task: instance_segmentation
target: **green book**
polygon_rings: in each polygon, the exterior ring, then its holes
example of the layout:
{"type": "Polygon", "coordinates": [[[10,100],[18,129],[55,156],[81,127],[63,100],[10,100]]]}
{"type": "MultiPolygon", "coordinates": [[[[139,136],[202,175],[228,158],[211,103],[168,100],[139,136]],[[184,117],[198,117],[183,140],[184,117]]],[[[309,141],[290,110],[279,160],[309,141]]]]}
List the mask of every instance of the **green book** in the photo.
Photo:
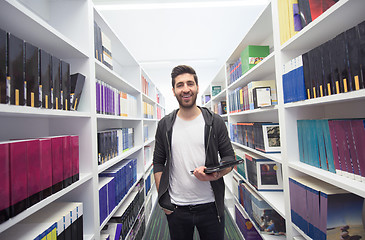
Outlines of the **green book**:
{"type": "Polygon", "coordinates": [[[248,45],[241,53],[241,58],[242,74],[246,73],[249,70],[264,59],[265,57],[269,55],[269,46],[264,46],[248,45]]]}

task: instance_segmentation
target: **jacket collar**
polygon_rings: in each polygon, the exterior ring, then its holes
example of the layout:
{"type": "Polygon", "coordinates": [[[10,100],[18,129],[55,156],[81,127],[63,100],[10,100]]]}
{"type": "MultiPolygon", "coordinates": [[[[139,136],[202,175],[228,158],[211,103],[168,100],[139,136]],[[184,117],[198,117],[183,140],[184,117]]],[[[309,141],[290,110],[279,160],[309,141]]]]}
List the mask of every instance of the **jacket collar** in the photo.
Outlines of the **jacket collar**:
{"type": "MultiPolygon", "coordinates": [[[[204,120],[206,125],[211,126],[213,122],[213,114],[208,108],[204,107],[202,107],[198,106],[198,107],[201,111],[203,115],[204,120]]],[[[180,109],[176,109],[171,112],[171,113],[166,116],[167,119],[166,123],[167,131],[169,131],[172,129],[173,123],[174,123],[176,119],[177,113],[179,110],[180,109]]]]}

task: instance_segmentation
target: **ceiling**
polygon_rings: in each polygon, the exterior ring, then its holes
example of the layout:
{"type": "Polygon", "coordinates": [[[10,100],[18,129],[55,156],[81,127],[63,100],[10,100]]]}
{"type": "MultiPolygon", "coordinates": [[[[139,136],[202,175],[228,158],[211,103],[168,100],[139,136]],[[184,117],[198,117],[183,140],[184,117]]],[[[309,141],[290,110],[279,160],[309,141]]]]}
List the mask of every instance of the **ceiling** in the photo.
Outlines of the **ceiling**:
{"type": "MultiPolygon", "coordinates": [[[[171,83],[170,74],[173,67],[180,64],[190,65],[196,70],[199,80],[200,93],[204,91],[222,66],[238,45],[263,9],[268,4],[268,0],[241,0],[237,1],[221,0],[120,0],[93,0],[96,7],[123,43],[139,63],[165,97],[166,114],[178,106],[171,91],[171,83]]],[[[200,100],[199,96],[198,105],[200,100]]]]}

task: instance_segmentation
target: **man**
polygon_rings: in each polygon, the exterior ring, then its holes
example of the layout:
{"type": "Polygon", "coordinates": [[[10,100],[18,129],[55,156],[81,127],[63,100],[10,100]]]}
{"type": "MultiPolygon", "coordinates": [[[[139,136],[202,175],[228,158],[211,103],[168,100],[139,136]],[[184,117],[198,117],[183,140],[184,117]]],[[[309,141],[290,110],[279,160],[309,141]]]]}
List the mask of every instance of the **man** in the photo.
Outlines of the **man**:
{"type": "Polygon", "coordinates": [[[156,133],[153,163],[155,180],[158,193],[158,202],[165,212],[168,221],[171,240],[183,240],[192,239],[195,225],[198,230],[201,239],[218,240],[224,240],[224,197],[225,185],[222,177],[231,171],[231,167],[218,172],[205,175],[204,168],[219,164],[218,152],[222,161],[234,161],[234,153],[225,123],[220,116],[207,109],[196,105],[196,100],[199,89],[197,76],[195,70],[189,66],[179,65],[172,70],[172,90],[179,104],[179,108],[160,120],[156,133]]]}

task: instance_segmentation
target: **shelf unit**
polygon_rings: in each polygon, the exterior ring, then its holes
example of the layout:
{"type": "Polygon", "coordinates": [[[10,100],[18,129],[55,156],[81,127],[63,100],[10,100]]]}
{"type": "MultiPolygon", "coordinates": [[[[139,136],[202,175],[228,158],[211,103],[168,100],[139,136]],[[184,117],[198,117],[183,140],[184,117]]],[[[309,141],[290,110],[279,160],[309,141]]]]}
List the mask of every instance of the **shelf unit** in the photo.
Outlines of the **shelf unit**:
{"type": "MultiPolygon", "coordinates": [[[[242,149],[247,152],[252,152],[282,164],[283,192],[276,192],[272,193],[256,191],[262,198],[286,220],[286,239],[300,238],[311,239],[291,222],[291,216],[289,185],[289,177],[306,175],[331,184],[365,198],[365,183],[353,180],[303,163],[299,161],[297,129],[297,120],[308,119],[337,118],[364,118],[365,89],[291,103],[284,104],[282,80],[283,71],[282,67],[284,63],[320,45],[341,33],[365,20],[363,13],[365,9],[365,3],[360,0],[340,0],[281,46],[280,41],[278,7],[278,0],[272,0],[262,12],[247,34],[214,78],[204,94],[209,94],[211,87],[226,78],[226,85],[221,96],[227,96],[233,90],[254,80],[265,80],[276,79],[278,105],[265,108],[245,111],[237,113],[229,113],[223,117],[227,118],[229,123],[235,123],[239,121],[269,121],[278,122],[280,127],[281,154],[265,154],[236,143],[232,143],[233,147],[242,149]],[[265,59],[247,72],[232,84],[228,85],[229,79],[227,71],[229,65],[237,60],[241,51],[248,45],[269,45],[270,53],[265,59]]],[[[240,205],[233,193],[233,179],[245,179],[236,170],[224,177],[227,186],[226,205],[234,218],[234,204],[240,205]]],[[[214,97],[208,102],[202,104],[211,109],[214,102],[214,97]]],[[[277,239],[272,236],[262,235],[263,239],[277,239]]],[[[227,99],[227,109],[229,104],[227,99]]]]}
{"type": "MultiPolygon", "coordinates": [[[[30,0],[7,0],[0,2],[0,28],[32,44],[69,63],[71,68],[71,74],[78,72],[86,76],[78,111],[66,111],[0,104],[1,137],[0,141],[71,134],[79,136],[80,144],[80,180],[36,204],[0,225],[0,234],[6,234],[6,231],[42,208],[56,201],[79,201],[83,203],[84,212],[84,239],[100,239],[100,231],[110,217],[120,208],[126,208],[125,200],[139,181],[148,175],[152,169],[152,159],[144,164],[144,147],[149,146],[154,146],[154,134],[156,130],[158,121],[156,111],[157,106],[164,111],[164,103],[156,99],[156,86],[115,33],[94,6],[92,0],[62,1],[53,1],[43,0],[35,2],[30,0]],[[137,158],[137,181],[124,198],[101,225],[99,225],[98,174],[127,158],[137,158]],[[96,80],[100,80],[119,90],[134,96],[137,100],[137,115],[133,117],[96,114],[96,80]],[[97,132],[108,129],[124,127],[134,127],[134,147],[101,165],[97,163],[98,155],[97,132]],[[112,44],[113,71],[95,58],[94,49],[94,20],[110,39],[112,44]],[[143,101],[150,103],[154,110],[152,119],[144,119],[143,114],[143,101]],[[143,94],[141,79],[142,75],[150,81],[152,90],[149,96],[143,94]],[[144,141],[143,125],[148,125],[148,140],[144,141]]],[[[154,203],[156,196],[151,190],[145,199],[154,203]]]]}

